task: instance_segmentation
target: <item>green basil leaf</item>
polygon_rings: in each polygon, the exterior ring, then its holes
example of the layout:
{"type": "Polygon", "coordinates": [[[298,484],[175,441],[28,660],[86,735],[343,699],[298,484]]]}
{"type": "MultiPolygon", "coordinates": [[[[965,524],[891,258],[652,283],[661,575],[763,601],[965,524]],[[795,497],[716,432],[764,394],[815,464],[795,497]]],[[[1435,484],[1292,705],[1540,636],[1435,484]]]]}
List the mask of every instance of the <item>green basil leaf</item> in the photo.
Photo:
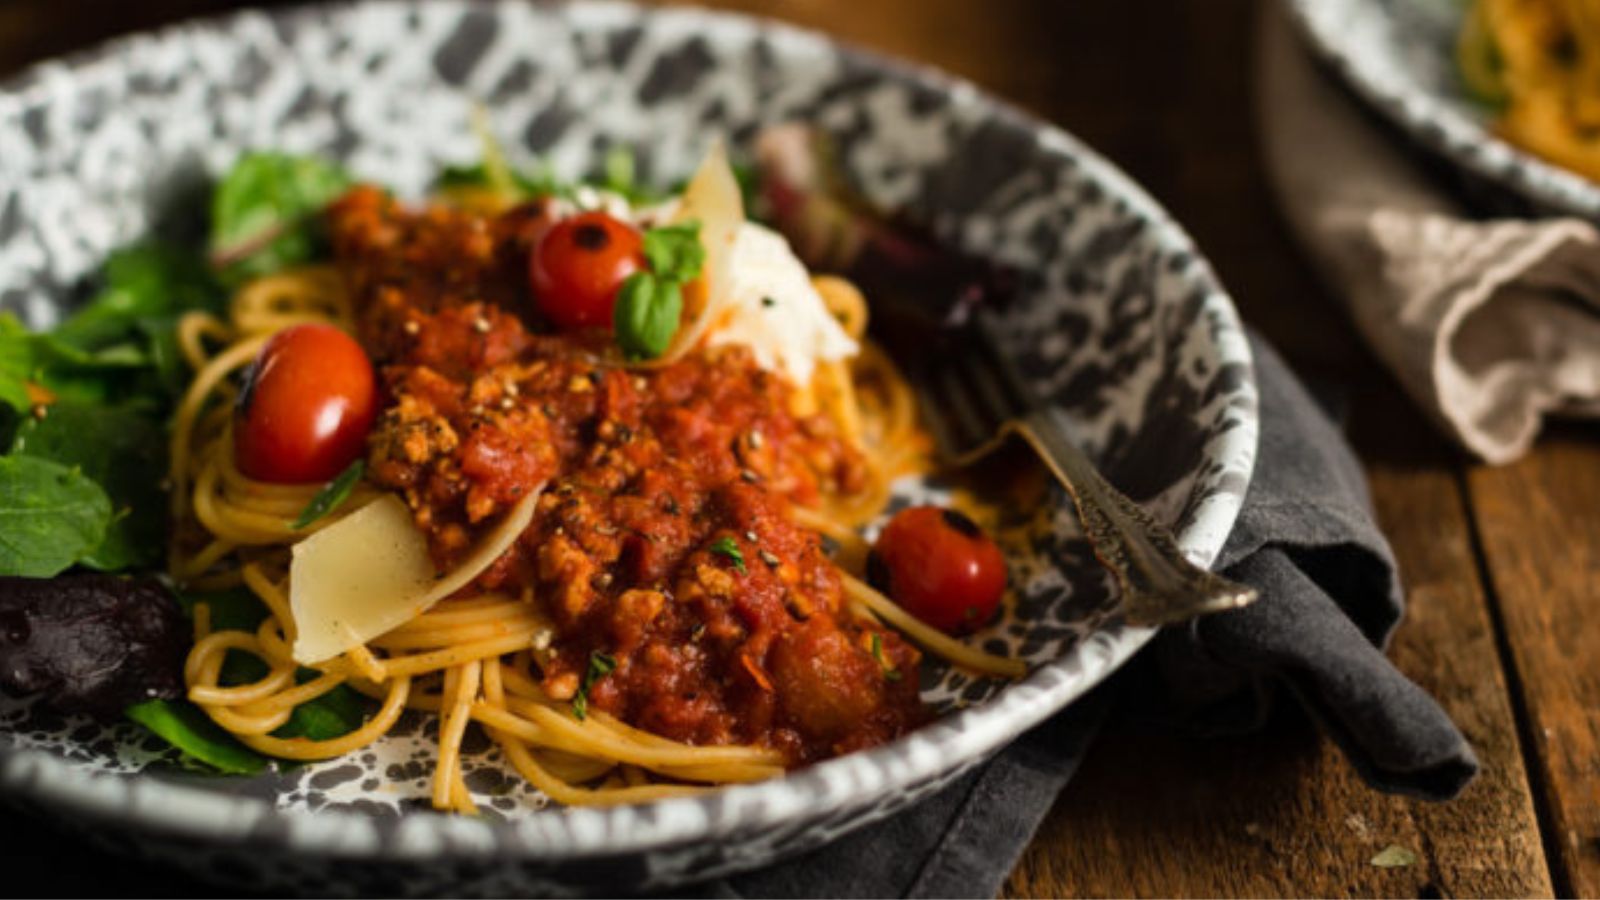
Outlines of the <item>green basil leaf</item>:
{"type": "Polygon", "coordinates": [[[98,546],[104,538],[113,511],[104,489],[80,472],[48,460],[25,456],[0,457],[0,574],[44,578],[58,574],[98,546]]]}
{"type": "Polygon", "coordinates": [[[678,224],[647,229],[642,237],[643,252],[652,273],[659,279],[681,283],[686,283],[699,275],[705,260],[705,251],[699,237],[699,224],[694,221],[678,224]]]}
{"type": "Polygon", "coordinates": [[[297,530],[305,528],[339,507],[348,499],[354,488],[363,476],[365,471],[365,460],[357,459],[332,480],[323,486],[309,502],[300,515],[292,524],[292,528],[297,530]]]}
{"type": "Polygon", "coordinates": [[[619,289],[614,308],[614,330],[619,346],[630,359],[649,359],[659,357],[669,346],[680,324],[683,303],[680,285],[674,282],[661,280],[649,273],[639,272],[630,276],[619,289]]]}
{"type": "Polygon", "coordinates": [[[312,260],[320,250],[320,241],[313,222],[316,214],[351,186],[351,179],[342,169],[324,160],[273,152],[256,152],[242,157],[220,182],[213,196],[210,248],[214,259],[225,260],[225,279],[232,282],[270,273],[312,260]]]}
{"type": "Polygon", "coordinates": [[[268,766],[265,758],[244,746],[206,716],[204,712],[189,702],[156,699],[142,702],[126,708],[126,715],[184,753],[186,757],[225,774],[250,775],[262,772],[268,766]]]}
{"type": "Polygon", "coordinates": [[[166,440],[163,429],[153,419],[130,408],[96,406],[65,399],[50,406],[44,418],[28,417],[19,425],[9,447],[11,454],[48,460],[77,469],[100,485],[111,501],[114,515],[100,544],[79,561],[107,572],[157,564],[162,556],[166,532],[166,498],[159,486],[166,473],[166,440]]]}

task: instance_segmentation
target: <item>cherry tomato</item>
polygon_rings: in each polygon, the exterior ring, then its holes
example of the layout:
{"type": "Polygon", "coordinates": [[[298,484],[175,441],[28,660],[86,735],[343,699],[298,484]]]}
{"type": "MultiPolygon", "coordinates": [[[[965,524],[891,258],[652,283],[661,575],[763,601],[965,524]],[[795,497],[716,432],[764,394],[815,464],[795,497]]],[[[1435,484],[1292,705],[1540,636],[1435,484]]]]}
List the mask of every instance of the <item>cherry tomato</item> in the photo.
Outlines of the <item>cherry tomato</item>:
{"type": "Polygon", "coordinates": [[[253,479],[278,483],[306,483],[330,480],[364,453],[366,438],[377,414],[378,396],[372,365],[365,351],[347,334],[329,325],[307,324],[284,329],[269,340],[247,373],[234,416],[234,460],[241,473],[253,479]]]}
{"type": "Polygon", "coordinates": [[[530,258],[530,274],[538,308],[557,327],[564,329],[611,327],[616,292],[624,280],[645,267],[641,235],[633,227],[603,212],[593,211],[572,216],[557,223],[541,237],[530,258]]]}
{"type": "Polygon", "coordinates": [[[1000,550],[968,517],[956,511],[932,506],[911,507],[896,514],[882,531],[866,562],[869,580],[917,618],[949,634],[968,634],[992,618],[1002,598],[1006,582],[1006,565],[1000,550]]]}

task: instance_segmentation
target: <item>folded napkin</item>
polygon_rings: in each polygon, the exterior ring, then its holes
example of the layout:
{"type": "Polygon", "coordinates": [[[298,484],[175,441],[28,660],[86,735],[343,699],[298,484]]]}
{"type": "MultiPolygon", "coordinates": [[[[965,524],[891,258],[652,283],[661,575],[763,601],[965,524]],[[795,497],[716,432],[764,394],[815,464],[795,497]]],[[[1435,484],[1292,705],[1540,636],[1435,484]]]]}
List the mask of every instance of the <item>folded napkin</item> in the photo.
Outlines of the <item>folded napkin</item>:
{"type": "MultiPolygon", "coordinates": [[[[1223,572],[1262,591],[1257,604],[1163,631],[1139,661],[1119,700],[1147,709],[1153,704],[1209,731],[1261,725],[1275,685],[1285,685],[1341,746],[1359,771],[1376,787],[1434,798],[1454,796],[1476,772],[1477,761],[1463,737],[1436,703],[1395,669],[1379,650],[1399,620],[1404,605],[1388,545],[1375,526],[1361,469],[1334,426],[1271,348],[1252,337],[1259,386],[1262,432],[1255,473],[1237,524],[1218,561],[1223,572]],[[1161,686],[1154,696],[1143,686],[1153,680],[1161,686]]],[[[903,897],[994,896],[1082,757],[1109,698],[1103,688],[1013,744],[974,774],[907,811],[797,859],[685,892],[727,897],[903,897]]]]}
{"type": "Polygon", "coordinates": [[[1404,139],[1375,119],[1314,64],[1292,29],[1281,3],[1263,3],[1258,62],[1258,116],[1268,170],[1290,224],[1336,293],[1348,304],[1360,331],[1416,402],[1454,439],[1490,463],[1510,462],[1529,449],[1546,415],[1600,416],[1600,232],[1578,219],[1474,219],[1429,176],[1428,163],[1406,149],[1404,139]]]}

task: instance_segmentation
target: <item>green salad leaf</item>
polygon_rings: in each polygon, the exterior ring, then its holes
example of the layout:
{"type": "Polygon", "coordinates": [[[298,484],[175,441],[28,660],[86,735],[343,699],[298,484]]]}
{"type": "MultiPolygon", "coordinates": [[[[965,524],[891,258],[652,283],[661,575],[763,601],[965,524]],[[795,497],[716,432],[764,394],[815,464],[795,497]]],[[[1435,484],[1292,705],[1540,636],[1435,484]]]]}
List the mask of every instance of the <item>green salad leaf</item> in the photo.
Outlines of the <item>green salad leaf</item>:
{"type": "MultiPolygon", "coordinates": [[[[312,740],[330,740],[345,735],[361,727],[375,704],[371,699],[345,685],[340,685],[334,689],[295,708],[288,722],[273,733],[277,737],[287,738],[300,737],[312,740]]],[[[304,668],[297,676],[301,684],[321,674],[304,668]]]]}
{"type": "Polygon", "coordinates": [[[156,699],[135,704],[127,708],[126,715],[184,753],[186,757],[223,774],[250,775],[262,772],[268,765],[267,759],[241,744],[234,737],[217,725],[201,710],[191,702],[156,699]]]}
{"type": "MultiPolygon", "coordinates": [[[[288,722],[271,733],[280,738],[302,737],[314,740],[326,740],[344,735],[361,726],[374,706],[373,701],[344,684],[296,707],[288,722]]],[[[228,590],[207,592],[186,592],[178,596],[186,614],[192,618],[194,607],[201,602],[209,606],[212,630],[255,631],[268,614],[267,608],[248,588],[239,587],[228,590]]],[[[266,664],[254,655],[240,652],[228,652],[218,681],[226,685],[247,684],[264,678],[268,671],[266,664]]],[[[322,673],[302,667],[296,674],[298,684],[310,681],[322,673]]]]}
{"type": "Polygon", "coordinates": [[[119,249],[108,258],[102,271],[102,287],[88,302],[49,334],[50,339],[83,350],[100,350],[121,344],[134,349],[142,362],[150,361],[149,336],[153,325],[192,310],[222,311],[222,291],[200,255],[156,242],[144,242],[119,249]]]}
{"type": "Polygon", "coordinates": [[[210,244],[213,263],[223,270],[225,281],[234,282],[270,273],[310,261],[318,254],[321,242],[314,216],[351,186],[352,181],[343,169],[322,159],[275,152],[256,152],[243,156],[219,183],[212,198],[212,224],[210,244]]]}
{"type": "Polygon", "coordinates": [[[48,460],[76,469],[103,488],[114,510],[101,543],[75,561],[107,572],[157,564],[162,556],[166,526],[166,502],[159,485],[166,473],[166,440],[163,430],[152,418],[126,406],[98,406],[65,399],[51,405],[43,418],[28,417],[18,426],[8,451],[13,455],[48,460]]]}
{"type": "Polygon", "coordinates": [[[0,456],[0,575],[46,578],[54,576],[101,544],[112,516],[112,503],[99,485],[79,471],[52,461],[28,456],[0,456]]]}

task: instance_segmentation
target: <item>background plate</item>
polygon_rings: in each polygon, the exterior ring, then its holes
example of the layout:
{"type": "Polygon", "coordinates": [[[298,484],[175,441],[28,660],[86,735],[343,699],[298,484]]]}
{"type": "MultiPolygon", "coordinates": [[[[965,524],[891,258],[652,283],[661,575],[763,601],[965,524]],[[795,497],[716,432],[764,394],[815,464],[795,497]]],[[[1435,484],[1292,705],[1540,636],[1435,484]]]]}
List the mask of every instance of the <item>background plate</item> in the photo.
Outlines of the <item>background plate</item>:
{"type": "Polygon", "coordinates": [[[1363,98],[1422,146],[1451,163],[1466,178],[1468,193],[1494,211],[1515,214],[1568,214],[1600,220],[1600,185],[1582,176],[1546,162],[1498,138],[1489,131],[1493,112],[1467,95],[1457,73],[1454,58],[1455,41],[1467,4],[1461,0],[1283,0],[1312,49],[1363,98]]]}

